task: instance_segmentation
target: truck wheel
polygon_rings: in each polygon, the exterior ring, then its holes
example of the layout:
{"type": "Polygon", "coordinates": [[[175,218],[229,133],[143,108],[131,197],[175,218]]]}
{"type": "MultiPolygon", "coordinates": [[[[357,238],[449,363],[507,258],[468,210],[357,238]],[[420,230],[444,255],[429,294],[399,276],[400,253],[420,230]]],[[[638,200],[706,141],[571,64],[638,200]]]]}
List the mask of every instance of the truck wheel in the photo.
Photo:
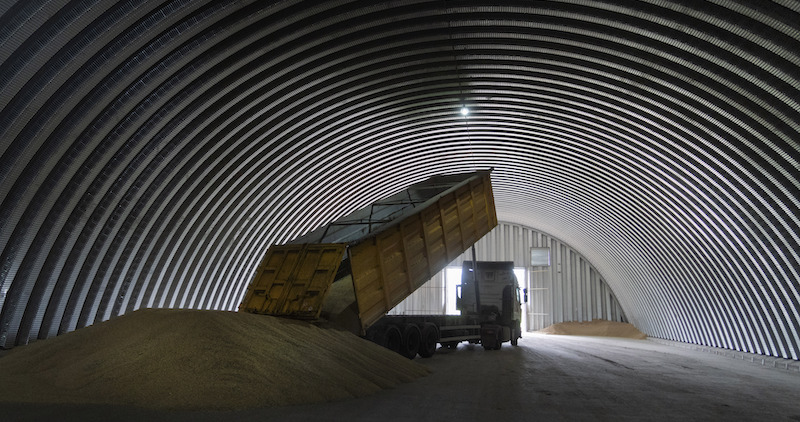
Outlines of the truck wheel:
{"type": "Polygon", "coordinates": [[[419,355],[424,358],[428,358],[435,354],[438,341],[439,341],[439,334],[438,329],[435,324],[429,323],[425,323],[421,332],[421,341],[419,349],[419,355]]]}
{"type": "Polygon", "coordinates": [[[414,359],[416,356],[420,348],[421,338],[421,333],[419,327],[414,324],[406,324],[403,329],[402,336],[402,345],[400,354],[410,359],[414,359]]]}
{"type": "Polygon", "coordinates": [[[519,322],[515,321],[512,325],[511,342],[512,346],[518,346],[518,340],[521,336],[521,327],[519,322]]]}
{"type": "Polygon", "coordinates": [[[402,334],[397,326],[393,325],[387,325],[377,340],[376,343],[384,347],[397,353],[401,353],[402,345],[402,334]]]}

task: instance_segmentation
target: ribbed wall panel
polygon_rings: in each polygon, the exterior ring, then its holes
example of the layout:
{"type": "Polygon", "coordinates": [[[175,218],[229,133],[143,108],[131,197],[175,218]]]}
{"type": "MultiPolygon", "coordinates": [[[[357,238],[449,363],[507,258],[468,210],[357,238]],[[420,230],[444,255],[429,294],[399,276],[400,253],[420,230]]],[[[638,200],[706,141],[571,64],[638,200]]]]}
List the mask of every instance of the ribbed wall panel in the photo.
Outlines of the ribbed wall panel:
{"type": "MultiPolygon", "coordinates": [[[[493,180],[499,219],[557,240],[562,276],[575,281],[567,291],[553,289],[547,319],[587,319],[595,313],[620,316],[604,295],[612,290],[626,318],[650,336],[796,359],[800,356],[800,9],[790,1],[553,0],[532,2],[426,1],[212,1],[208,0],[3,2],[0,12],[0,348],[63,333],[143,307],[235,309],[268,245],[284,242],[434,174],[494,167],[493,180]],[[471,109],[467,118],[457,113],[463,104],[471,109]]],[[[515,241],[497,241],[498,250],[517,255],[515,241]]]]}

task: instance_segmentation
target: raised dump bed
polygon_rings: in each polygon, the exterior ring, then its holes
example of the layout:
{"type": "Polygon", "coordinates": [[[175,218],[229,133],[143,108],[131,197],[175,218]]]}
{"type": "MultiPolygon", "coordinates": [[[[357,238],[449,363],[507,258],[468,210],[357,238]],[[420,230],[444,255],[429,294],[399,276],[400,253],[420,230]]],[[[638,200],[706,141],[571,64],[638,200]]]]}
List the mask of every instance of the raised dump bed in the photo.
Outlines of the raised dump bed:
{"type": "Polygon", "coordinates": [[[361,335],[373,324],[497,225],[497,221],[489,170],[469,173],[435,176],[332,222],[286,244],[271,246],[260,265],[239,309],[254,313],[314,320],[322,317],[361,335]]]}

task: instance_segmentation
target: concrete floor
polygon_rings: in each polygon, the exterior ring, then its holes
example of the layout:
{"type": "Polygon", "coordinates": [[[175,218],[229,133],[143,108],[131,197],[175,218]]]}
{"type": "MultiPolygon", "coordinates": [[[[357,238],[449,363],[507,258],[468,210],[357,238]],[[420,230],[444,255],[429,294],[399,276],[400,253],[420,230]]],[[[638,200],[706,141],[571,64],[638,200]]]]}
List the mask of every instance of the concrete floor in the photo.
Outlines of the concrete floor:
{"type": "Polygon", "coordinates": [[[499,351],[485,351],[479,346],[462,345],[455,351],[441,352],[432,358],[418,361],[432,368],[433,374],[420,380],[364,398],[322,404],[224,412],[162,412],[118,406],[33,406],[0,404],[0,421],[41,420],[78,421],[209,421],[232,420],[265,421],[501,421],[618,421],[622,420],[775,421],[800,421],[800,372],[795,369],[781,369],[683,347],[662,344],[656,341],[526,334],[517,348],[506,345],[499,351]]]}

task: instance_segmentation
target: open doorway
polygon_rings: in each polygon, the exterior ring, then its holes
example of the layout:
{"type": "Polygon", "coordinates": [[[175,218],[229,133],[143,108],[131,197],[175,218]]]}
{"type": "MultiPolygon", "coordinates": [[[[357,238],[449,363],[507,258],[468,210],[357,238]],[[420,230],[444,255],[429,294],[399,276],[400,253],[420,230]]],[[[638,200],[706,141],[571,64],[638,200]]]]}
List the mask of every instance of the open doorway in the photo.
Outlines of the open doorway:
{"type": "Polygon", "coordinates": [[[460,267],[450,266],[445,268],[445,295],[446,299],[445,304],[445,311],[447,315],[461,315],[461,313],[456,306],[457,289],[461,282],[461,278],[462,268],[460,267]]]}

